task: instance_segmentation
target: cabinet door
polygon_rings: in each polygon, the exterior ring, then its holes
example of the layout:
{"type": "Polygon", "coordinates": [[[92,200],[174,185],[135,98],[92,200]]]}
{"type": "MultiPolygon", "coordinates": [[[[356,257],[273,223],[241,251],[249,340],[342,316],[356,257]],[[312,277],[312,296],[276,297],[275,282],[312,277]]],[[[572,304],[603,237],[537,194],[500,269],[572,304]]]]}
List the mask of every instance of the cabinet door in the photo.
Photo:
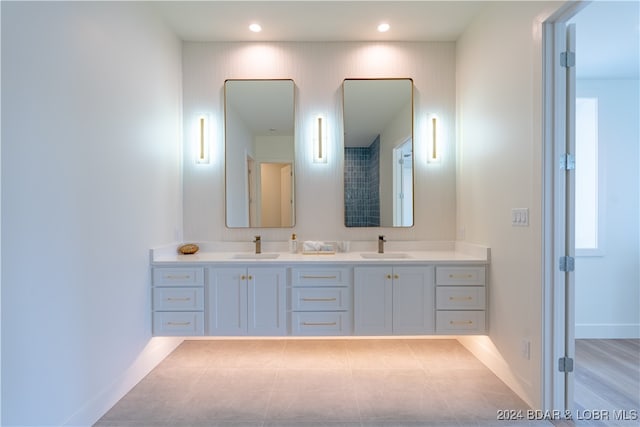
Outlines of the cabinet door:
{"type": "Polygon", "coordinates": [[[286,293],[286,273],[284,268],[273,268],[266,267],[262,268],[248,268],[248,331],[249,335],[286,335],[287,331],[286,318],[285,291],[286,293]]]}
{"type": "Polygon", "coordinates": [[[434,267],[394,267],[393,272],[393,334],[422,334],[433,333],[435,329],[435,300],[434,267]]]}
{"type": "Polygon", "coordinates": [[[208,335],[246,335],[248,330],[247,325],[247,275],[246,268],[211,268],[209,272],[209,278],[207,291],[208,313],[208,335]]]}
{"type": "Polygon", "coordinates": [[[392,267],[363,267],[354,269],[354,333],[357,335],[388,335],[393,332],[392,323],[392,267]]]}

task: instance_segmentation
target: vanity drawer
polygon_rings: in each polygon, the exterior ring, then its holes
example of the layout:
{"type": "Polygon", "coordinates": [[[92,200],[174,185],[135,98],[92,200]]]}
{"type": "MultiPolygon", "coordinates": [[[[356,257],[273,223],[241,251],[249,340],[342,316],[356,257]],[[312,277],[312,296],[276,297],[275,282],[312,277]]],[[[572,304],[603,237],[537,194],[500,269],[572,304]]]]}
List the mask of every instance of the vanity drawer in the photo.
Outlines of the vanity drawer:
{"type": "Polygon", "coordinates": [[[154,335],[159,336],[189,336],[204,335],[204,312],[154,312],[153,325],[154,335]]]}
{"type": "Polygon", "coordinates": [[[476,286],[485,285],[485,266],[478,266],[476,267],[436,267],[436,285],[440,285],[453,286],[457,285],[468,286],[476,286]]]}
{"type": "Polygon", "coordinates": [[[351,335],[351,314],[347,312],[292,312],[292,335],[309,336],[338,335],[351,335]]]}
{"type": "Polygon", "coordinates": [[[485,330],[485,311],[436,311],[436,330],[438,333],[451,334],[474,334],[483,333],[485,330]]]}
{"type": "Polygon", "coordinates": [[[448,287],[436,287],[436,308],[439,310],[485,310],[485,288],[481,286],[470,287],[466,286],[452,286],[448,287]]]}
{"type": "Polygon", "coordinates": [[[294,288],[292,291],[292,309],[302,311],[324,311],[347,310],[350,308],[350,288],[326,287],[318,287],[310,288],[294,288]]]}
{"type": "Polygon", "coordinates": [[[320,267],[318,268],[292,268],[292,286],[348,286],[351,282],[351,268],[343,268],[339,267],[331,268],[327,267],[327,268],[320,267]]]}
{"type": "Polygon", "coordinates": [[[171,287],[163,288],[153,288],[153,306],[155,311],[198,311],[204,309],[204,288],[171,287]]]}
{"type": "Polygon", "coordinates": [[[153,268],[153,284],[156,286],[178,286],[182,285],[193,286],[204,286],[204,268],[196,268],[190,267],[188,268],[153,268]]]}

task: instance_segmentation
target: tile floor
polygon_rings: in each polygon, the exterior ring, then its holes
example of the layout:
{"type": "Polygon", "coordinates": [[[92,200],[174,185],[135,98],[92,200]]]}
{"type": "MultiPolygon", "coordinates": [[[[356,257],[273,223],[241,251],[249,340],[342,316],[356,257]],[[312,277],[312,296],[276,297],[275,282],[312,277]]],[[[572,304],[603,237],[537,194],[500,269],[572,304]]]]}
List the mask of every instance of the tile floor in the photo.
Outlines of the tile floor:
{"type": "Polygon", "coordinates": [[[96,423],[95,427],[137,426],[158,427],[276,426],[330,427],[409,426],[552,426],[547,422],[522,421],[517,423],[497,420],[497,411],[507,409],[527,411],[528,406],[457,341],[447,339],[267,340],[186,340],[96,423]]]}

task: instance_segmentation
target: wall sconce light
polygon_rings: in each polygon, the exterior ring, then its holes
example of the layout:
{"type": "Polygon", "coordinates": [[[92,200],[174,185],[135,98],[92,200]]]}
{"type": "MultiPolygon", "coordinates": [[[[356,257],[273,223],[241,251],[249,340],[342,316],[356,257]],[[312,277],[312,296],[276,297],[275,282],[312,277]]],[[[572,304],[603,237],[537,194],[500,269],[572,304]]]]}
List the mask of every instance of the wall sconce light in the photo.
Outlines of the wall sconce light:
{"type": "Polygon", "coordinates": [[[427,158],[429,163],[435,163],[440,161],[441,155],[440,151],[441,149],[440,144],[441,134],[439,120],[436,115],[432,115],[429,119],[428,130],[429,128],[429,143],[428,154],[427,158]]]}
{"type": "Polygon", "coordinates": [[[199,116],[197,121],[196,144],[196,163],[201,164],[209,164],[209,119],[204,115],[199,116]]]}
{"type": "Polygon", "coordinates": [[[315,118],[313,129],[313,149],[314,163],[327,163],[326,133],[326,120],[321,114],[315,118]]]}

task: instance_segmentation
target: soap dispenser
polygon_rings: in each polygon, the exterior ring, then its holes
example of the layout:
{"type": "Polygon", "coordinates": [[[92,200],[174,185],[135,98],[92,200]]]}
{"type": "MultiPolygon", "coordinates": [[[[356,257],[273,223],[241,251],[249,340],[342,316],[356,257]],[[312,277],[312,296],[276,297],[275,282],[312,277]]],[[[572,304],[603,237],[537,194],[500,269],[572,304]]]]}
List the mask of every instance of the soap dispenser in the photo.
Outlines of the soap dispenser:
{"type": "Polygon", "coordinates": [[[296,235],[297,234],[293,233],[289,242],[289,249],[290,253],[297,253],[298,249],[298,243],[296,239],[296,235]]]}

